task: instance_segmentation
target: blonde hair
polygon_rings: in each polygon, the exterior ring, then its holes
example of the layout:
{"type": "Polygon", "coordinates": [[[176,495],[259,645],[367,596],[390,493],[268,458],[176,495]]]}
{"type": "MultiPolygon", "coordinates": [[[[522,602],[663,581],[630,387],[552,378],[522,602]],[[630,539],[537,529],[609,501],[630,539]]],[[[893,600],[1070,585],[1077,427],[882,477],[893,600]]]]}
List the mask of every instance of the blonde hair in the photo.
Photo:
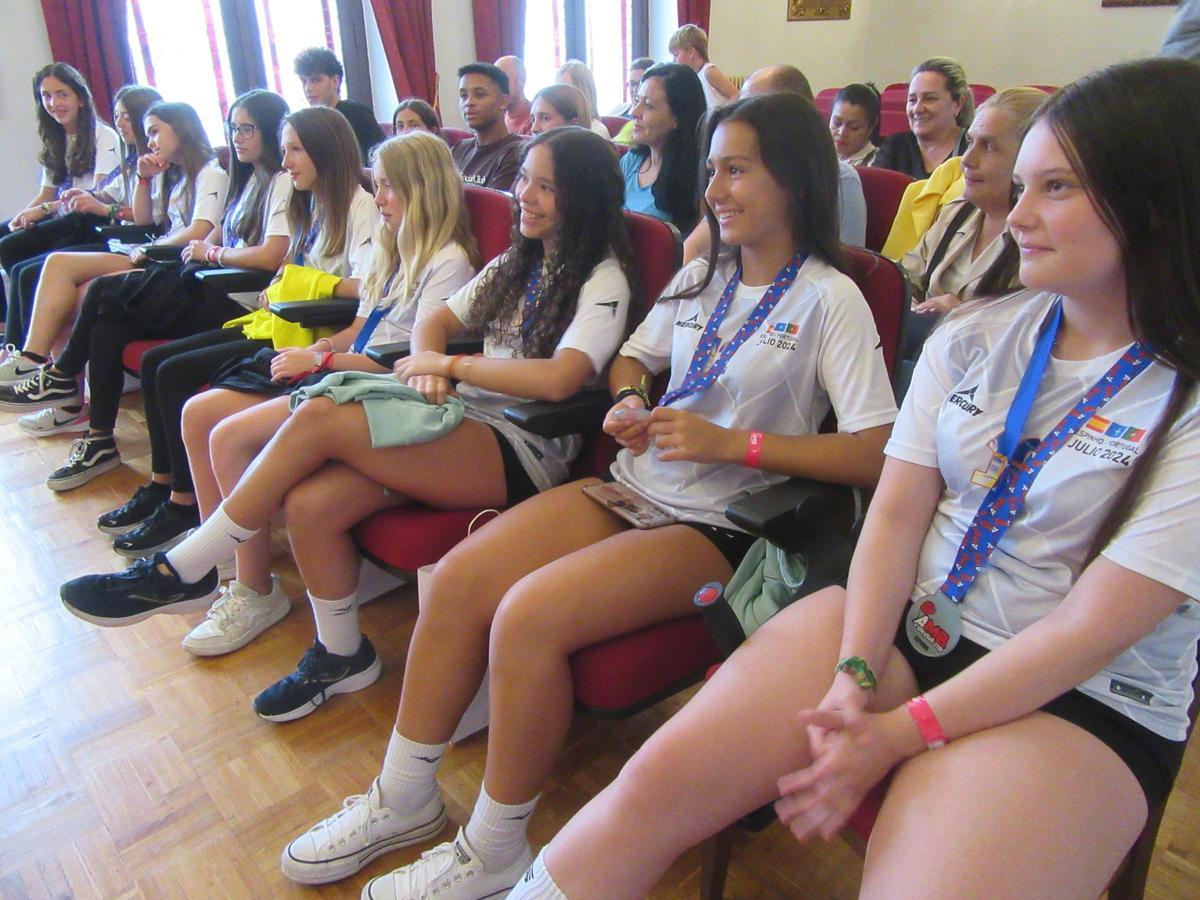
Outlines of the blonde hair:
{"type": "Polygon", "coordinates": [[[363,283],[361,296],[372,304],[382,299],[388,281],[396,272],[401,278],[400,305],[412,302],[421,276],[436,253],[448,244],[455,243],[463,248],[474,267],[479,266],[479,252],[472,232],[461,179],[456,170],[447,144],[439,137],[427,132],[416,131],[390,138],[376,148],[372,156],[382,167],[392,190],[400,194],[406,204],[403,220],[394,237],[380,221],[368,273],[363,283]]]}
{"type": "Polygon", "coordinates": [[[589,127],[592,121],[597,118],[597,101],[595,84],[593,76],[589,68],[581,61],[572,59],[567,61],[557,70],[556,81],[572,85],[581,92],[586,102],[586,121],[580,123],[584,128],[589,127]]]}
{"type": "Polygon", "coordinates": [[[709,62],[708,47],[708,40],[706,32],[701,28],[693,24],[686,24],[677,29],[670,38],[668,48],[671,53],[680,48],[690,48],[696,50],[705,62],[709,62]]]}
{"type": "Polygon", "coordinates": [[[1006,88],[994,94],[981,104],[976,113],[993,108],[1004,111],[1013,119],[1019,138],[1023,138],[1030,126],[1036,112],[1049,96],[1037,88],[1023,86],[1006,88]]]}

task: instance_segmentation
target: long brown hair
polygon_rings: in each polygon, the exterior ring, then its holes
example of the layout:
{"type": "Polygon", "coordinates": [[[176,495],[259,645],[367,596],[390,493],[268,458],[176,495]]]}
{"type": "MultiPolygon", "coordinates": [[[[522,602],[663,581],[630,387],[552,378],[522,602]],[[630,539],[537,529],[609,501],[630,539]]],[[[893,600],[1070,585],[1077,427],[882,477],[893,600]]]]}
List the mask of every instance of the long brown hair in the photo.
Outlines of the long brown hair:
{"type": "Polygon", "coordinates": [[[54,184],[63,184],[71,177],[83,177],[95,169],[96,145],[95,133],[96,127],[95,104],[86,79],[77,69],[65,63],[54,61],[35,72],[32,85],[37,112],[39,136],[43,145],[38,161],[49,173],[54,184]],[[66,131],[45,109],[41,99],[41,83],[48,77],[53,77],[62,82],[76,94],[82,102],[76,121],[75,140],[70,143],[69,151],[66,131]]]}
{"type": "Polygon", "coordinates": [[[310,191],[293,190],[287,210],[287,219],[291,236],[290,257],[296,254],[317,216],[322,220],[319,251],[322,256],[339,256],[345,248],[350,208],[356,192],[361,189],[361,151],[350,124],[342,114],[329,107],[309,107],[289,114],[284,121],[293,128],[307,155],[312,159],[318,177],[310,191]]]}

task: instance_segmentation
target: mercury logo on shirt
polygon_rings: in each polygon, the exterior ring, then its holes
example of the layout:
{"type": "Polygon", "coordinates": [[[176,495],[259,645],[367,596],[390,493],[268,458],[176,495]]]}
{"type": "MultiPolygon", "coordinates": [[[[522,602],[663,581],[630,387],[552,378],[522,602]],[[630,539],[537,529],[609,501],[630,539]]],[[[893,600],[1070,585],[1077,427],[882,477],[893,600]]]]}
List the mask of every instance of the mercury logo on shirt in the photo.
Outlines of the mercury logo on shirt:
{"type": "Polygon", "coordinates": [[[699,313],[697,312],[691,317],[685,320],[677,320],[674,324],[675,327],[684,328],[699,331],[703,330],[703,326],[698,321],[698,317],[699,313]]]}
{"type": "Polygon", "coordinates": [[[979,385],[966,389],[951,393],[947,399],[949,403],[958,407],[974,417],[980,415],[984,410],[978,406],[973,401],[979,385]]]}

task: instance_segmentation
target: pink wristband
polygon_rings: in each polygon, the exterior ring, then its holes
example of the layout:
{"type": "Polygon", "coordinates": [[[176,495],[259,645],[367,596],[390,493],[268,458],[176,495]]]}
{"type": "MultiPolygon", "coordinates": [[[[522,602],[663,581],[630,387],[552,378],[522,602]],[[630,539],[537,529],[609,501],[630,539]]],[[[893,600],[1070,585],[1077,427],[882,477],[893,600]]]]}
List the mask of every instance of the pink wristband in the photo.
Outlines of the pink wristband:
{"type": "Polygon", "coordinates": [[[948,739],[939,721],[924,696],[920,695],[909,700],[905,705],[918,728],[927,748],[931,750],[941,748],[947,743],[948,739]]]}
{"type": "Polygon", "coordinates": [[[749,438],[745,456],[744,463],[747,467],[756,468],[760,466],[764,434],[759,431],[750,431],[749,438]]]}

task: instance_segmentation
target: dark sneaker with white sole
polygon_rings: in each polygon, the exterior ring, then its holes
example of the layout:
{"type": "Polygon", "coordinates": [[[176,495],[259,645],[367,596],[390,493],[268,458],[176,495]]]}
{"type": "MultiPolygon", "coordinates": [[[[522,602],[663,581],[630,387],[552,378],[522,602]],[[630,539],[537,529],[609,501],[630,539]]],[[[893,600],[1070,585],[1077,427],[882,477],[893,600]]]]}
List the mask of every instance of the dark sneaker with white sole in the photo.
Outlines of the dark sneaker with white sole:
{"type": "Polygon", "coordinates": [[[97,528],[104,533],[113,534],[124,534],[137,526],[152,515],[156,509],[168,501],[171,487],[151,482],[138,487],[130,500],[120,506],[101,515],[97,521],[97,528]]]}
{"type": "Polygon", "coordinates": [[[24,412],[46,407],[82,406],[82,402],[76,377],[52,374],[47,366],[41,366],[22,381],[7,385],[0,385],[0,409],[24,412]]]}
{"type": "Polygon", "coordinates": [[[160,506],[135,528],[114,540],[113,548],[116,553],[127,558],[141,558],[159,551],[164,552],[182,541],[189,531],[200,524],[198,507],[194,505],[182,505],[168,501],[160,506]]]}
{"type": "Polygon", "coordinates": [[[306,716],[325,703],[328,698],[337,694],[354,692],[367,687],[377,680],[381,672],[381,663],[367,636],[362,636],[359,649],[351,656],[340,656],[330,653],[318,639],[306,652],[295,671],[260,693],[253,701],[254,710],[261,718],[275,722],[286,722],[306,716]]]}
{"type": "Polygon", "coordinates": [[[188,584],[182,581],[161,552],[150,558],[139,560],[122,572],[78,577],[63,584],[60,589],[60,597],[68,612],[80,619],[100,626],[123,626],[133,624],[160,613],[179,614],[199,611],[207,608],[215,595],[218,583],[217,568],[213,568],[199,582],[188,584]]]}
{"type": "Polygon", "coordinates": [[[82,486],[97,477],[120,466],[121,459],[112,434],[103,436],[86,436],[72,442],[67,463],[50,474],[46,481],[47,487],[57,492],[67,491],[82,486]]]}

